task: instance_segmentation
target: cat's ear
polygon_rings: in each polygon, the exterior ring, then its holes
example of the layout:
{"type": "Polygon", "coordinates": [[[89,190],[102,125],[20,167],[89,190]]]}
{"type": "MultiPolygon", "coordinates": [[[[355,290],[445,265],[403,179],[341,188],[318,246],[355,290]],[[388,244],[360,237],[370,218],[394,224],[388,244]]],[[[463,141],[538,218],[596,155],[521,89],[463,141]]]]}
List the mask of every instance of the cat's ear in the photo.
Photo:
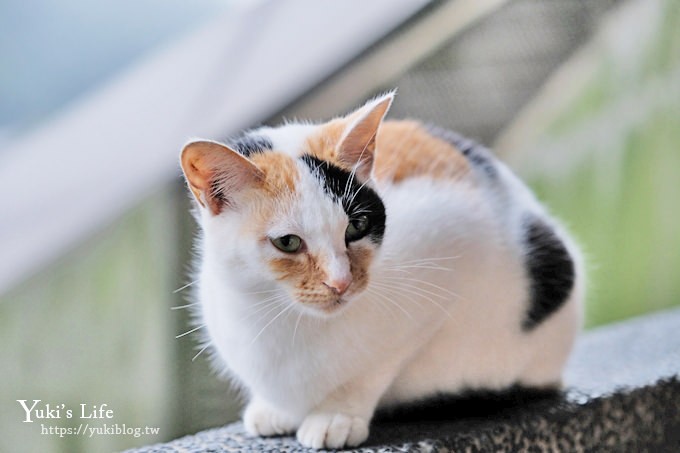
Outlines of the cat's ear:
{"type": "Polygon", "coordinates": [[[201,206],[209,209],[215,215],[219,214],[223,208],[231,204],[234,196],[243,189],[258,183],[261,179],[261,171],[250,161],[237,152],[222,144],[216,142],[199,140],[188,143],[182,150],[180,158],[182,168],[190,189],[201,206]]]}
{"type": "Polygon", "coordinates": [[[349,167],[356,168],[356,174],[363,179],[369,179],[373,164],[376,138],[379,127],[393,100],[395,92],[391,92],[383,96],[370,101],[347,117],[350,122],[338,147],[338,159],[349,167]]]}

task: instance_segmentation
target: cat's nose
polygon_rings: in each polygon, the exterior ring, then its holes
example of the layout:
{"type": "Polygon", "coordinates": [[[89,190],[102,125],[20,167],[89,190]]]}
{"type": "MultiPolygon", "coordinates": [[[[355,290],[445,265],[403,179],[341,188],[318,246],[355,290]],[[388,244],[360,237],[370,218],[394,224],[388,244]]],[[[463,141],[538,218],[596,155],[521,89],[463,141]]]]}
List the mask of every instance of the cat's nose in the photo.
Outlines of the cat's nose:
{"type": "Polygon", "coordinates": [[[344,294],[352,283],[352,277],[351,276],[340,279],[336,279],[325,281],[324,284],[332,290],[336,294],[340,296],[344,294]]]}

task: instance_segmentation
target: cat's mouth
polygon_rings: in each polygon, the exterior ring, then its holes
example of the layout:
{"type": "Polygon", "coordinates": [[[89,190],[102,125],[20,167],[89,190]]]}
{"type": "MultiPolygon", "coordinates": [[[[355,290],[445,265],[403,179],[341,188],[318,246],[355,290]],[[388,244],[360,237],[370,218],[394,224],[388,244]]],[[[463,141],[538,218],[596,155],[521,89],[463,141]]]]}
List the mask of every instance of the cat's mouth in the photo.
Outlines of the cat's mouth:
{"type": "Polygon", "coordinates": [[[343,307],[349,303],[347,302],[349,302],[347,298],[343,296],[341,296],[327,304],[327,311],[330,312],[334,312],[341,309],[343,307]]]}
{"type": "Polygon", "coordinates": [[[361,294],[363,290],[363,286],[354,284],[341,294],[326,290],[328,288],[315,288],[305,291],[296,291],[293,299],[297,304],[301,305],[308,314],[324,317],[330,317],[335,316],[342,312],[353,303],[357,296],[361,294]]]}
{"type": "Polygon", "coordinates": [[[346,308],[350,304],[351,298],[347,295],[343,295],[343,296],[328,298],[324,300],[308,301],[300,301],[301,304],[309,311],[316,315],[320,315],[325,317],[330,316],[335,316],[346,308]]]}

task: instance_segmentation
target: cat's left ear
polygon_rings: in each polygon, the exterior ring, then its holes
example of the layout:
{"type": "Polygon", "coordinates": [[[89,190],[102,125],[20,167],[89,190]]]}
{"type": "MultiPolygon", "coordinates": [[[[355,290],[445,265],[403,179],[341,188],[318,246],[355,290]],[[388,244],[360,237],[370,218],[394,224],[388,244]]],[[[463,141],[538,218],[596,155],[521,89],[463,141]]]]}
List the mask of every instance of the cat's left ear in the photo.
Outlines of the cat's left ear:
{"type": "Polygon", "coordinates": [[[351,121],[338,147],[338,159],[344,164],[352,168],[356,167],[356,174],[362,179],[368,179],[373,166],[376,138],[380,126],[394,98],[394,91],[370,101],[347,117],[351,121]]]}
{"type": "Polygon", "coordinates": [[[232,205],[237,194],[259,182],[262,176],[260,171],[252,162],[232,149],[220,143],[204,140],[197,140],[186,144],[181,153],[180,162],[189,187],[199,204],[205,208],[209,208],[213,215],[219,214],[224,207],[232,205]]]}

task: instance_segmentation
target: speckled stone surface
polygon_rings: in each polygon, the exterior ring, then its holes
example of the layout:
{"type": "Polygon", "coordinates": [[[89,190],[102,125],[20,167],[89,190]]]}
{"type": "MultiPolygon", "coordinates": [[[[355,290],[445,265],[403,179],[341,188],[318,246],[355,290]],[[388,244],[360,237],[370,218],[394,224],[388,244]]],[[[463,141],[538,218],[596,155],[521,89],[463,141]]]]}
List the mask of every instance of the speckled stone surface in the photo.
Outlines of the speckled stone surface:
{"type": "MultiPolygon", "coordinates": [[[[675,309],[594,330],[581,336],[565,374],[566,391],[562,393],[537,397],[459,398],[431,408],[424,406],[413,412],[380,419],[372,425],[370,437],[362,447],[351,451],[367,453],[378,452],[596,451],[651,452],[680,451],[680,309],[675,309]]],[[[303,448],[293,437],[255,438],[246,435],[240,422],[223,427],[205,431],[164,444],[158,444],[131,451],[144,452],[308,452],[316,450],[303,448]]]]}

